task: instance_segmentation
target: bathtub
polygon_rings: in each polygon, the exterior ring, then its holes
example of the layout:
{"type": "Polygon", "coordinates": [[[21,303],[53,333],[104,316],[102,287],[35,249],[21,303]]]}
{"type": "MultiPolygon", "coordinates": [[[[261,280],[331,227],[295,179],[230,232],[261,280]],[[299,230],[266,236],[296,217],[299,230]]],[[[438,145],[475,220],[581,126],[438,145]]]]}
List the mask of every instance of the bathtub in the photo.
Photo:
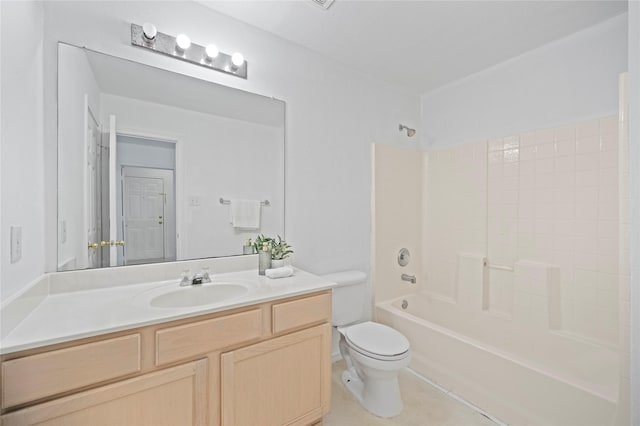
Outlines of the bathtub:
{"type": "Polygon", "coordinates": [[[559,331],[526,327],[515,323],[507,316],[494,314],[480,309],[470,311],[449,300],[425,293],[415,293],[392,301],[379,303],[375,307],[376,320],[402,332],[410,341],[412,354],[410,368],[498,418],[508,424],[529,425],[606,425],[611,423],[615,412],[618,395],[619,353],[616,349],[577,338],[559,331]]]}

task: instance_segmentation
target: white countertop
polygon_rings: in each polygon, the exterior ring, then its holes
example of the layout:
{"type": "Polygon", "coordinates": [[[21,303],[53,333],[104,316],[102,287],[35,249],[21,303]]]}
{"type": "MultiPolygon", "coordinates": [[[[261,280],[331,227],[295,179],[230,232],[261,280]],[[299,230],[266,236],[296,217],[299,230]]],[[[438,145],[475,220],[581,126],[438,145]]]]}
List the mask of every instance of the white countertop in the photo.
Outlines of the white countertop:
{"type": "Polygon", "coordinates": [[[80,291],[73,291],[50,294],[13,329],[0,343],[0,355],[82,338],[221,311],[332,288],[336,284],[321,277],[296,269],[294,275],[288,278],[272,279],[257,275],[257,269],[212,275],[213,283],[235,281],[246,283],[251,287],[248,293],[236,298],[216,303],[186,308],[156,308],[140,302],[141,298],[138,294],[163,286],[179,288],[179,280],[124,285],[80,291]]]}

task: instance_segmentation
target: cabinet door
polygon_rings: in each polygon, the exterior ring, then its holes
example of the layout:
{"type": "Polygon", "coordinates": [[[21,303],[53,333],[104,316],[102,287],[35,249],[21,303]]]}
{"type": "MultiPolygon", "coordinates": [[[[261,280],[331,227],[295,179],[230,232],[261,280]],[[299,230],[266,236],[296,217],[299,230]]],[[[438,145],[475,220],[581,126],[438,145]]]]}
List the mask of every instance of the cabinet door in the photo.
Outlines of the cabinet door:
{"type": "Polygon", "coordinates": [[[283,425],[305,425],[321,418],[330,409],[331,363],[330,359],[331,327],[328,323],[276,338],[223,354],[221,359],[222,417],[222,424],[239,426],[248,425],[278,426],[283,425]]]}
{"type": "Polygon", "coordinates": [[[5,415],[2,419],[4,426],[24,425],[71,426],[108,426],[126,425],[149,426],[202,425],[206,424],[207,402],[207,360],[200,360],[101,387],[44,403],[5,415]]]}

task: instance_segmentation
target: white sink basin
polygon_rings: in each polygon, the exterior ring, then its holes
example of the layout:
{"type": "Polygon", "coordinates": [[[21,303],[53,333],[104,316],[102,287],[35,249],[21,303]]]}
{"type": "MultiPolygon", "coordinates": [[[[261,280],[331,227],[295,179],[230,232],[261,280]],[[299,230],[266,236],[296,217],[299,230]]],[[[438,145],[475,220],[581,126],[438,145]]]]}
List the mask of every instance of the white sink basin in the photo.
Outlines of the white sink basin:
{"type": "Polygon", "coordinates": [[[157,308],[185,308],[216,304],[240,297],[246,294],[250,291],[250,286],[241,283],[233,282],[219,282],[200,285],[192,285],[181,287],[176,284],[167,285],[159,287],[140,293],[134,297],[135,303],[157,308]]]}

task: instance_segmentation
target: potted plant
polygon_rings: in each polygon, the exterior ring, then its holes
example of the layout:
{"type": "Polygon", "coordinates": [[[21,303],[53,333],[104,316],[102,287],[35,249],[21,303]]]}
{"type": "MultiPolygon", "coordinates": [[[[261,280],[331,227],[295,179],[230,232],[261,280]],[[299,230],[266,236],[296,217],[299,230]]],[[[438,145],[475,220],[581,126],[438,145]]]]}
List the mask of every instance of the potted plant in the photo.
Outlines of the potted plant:
{"type": "Polygon", "coordinates": [[[258,253],[262,250],[265,243],[271,248],[273,239],[274,238],[266,237],[262,234],[261,234],[256,237],[254,244],[255,252],[258,253]]]}
{"type": "Polygon", "coordinates": [[[292,247],[284,240],[278,235],[277,238],[271,240],[272,267],[273,268],[284,266],[285,262],[285,259],[289,257],[293,252],[292,247]]]}
{"type": "Polygon", "coordinates": [[[257,253],[263,250],[265,243],[271,253],[271,268],[284,267],[285,261],[293,252],[292,247],[278,235],[276,238],[267,237],[261,234],[255,238],[254,246],[257,253]]]}

